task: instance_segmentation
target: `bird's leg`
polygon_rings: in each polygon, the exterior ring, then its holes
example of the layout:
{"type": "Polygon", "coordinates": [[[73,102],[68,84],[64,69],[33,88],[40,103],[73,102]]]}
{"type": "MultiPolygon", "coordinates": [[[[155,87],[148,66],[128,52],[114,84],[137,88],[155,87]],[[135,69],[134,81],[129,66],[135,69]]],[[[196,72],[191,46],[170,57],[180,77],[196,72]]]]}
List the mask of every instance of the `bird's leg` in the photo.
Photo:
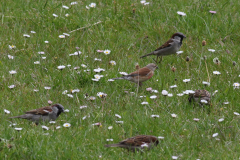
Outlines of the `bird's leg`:
{"type": "Polygon", "coordinates": [[[157,63],[159,62],[157,62],[158,58],[158,55],[156,60],[153,59],[154,62],[157,63]]]}
{"type": "Polygon", "coordinates": [[[162,57],[161,55],[160,61],[157,63],[161,63],[163,58],[162,57]]]}

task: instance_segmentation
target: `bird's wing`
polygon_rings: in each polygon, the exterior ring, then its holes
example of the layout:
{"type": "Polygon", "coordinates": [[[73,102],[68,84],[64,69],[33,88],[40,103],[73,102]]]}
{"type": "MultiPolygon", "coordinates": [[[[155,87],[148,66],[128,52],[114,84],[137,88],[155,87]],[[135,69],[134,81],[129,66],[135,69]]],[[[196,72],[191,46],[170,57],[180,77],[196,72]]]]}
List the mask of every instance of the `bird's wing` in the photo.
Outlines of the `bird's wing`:
{"type": "Polygon", "coordinates": [[[205,90],[196,90],[194,96],[195,97],[209,97],[210,99],[210,95],[211,96],[209,92],[205,90]]]}
{"type": "Polygon", "coordinates": [[[152,71],[146,67],[144,67],[136,71],[129,74],[129,76],[133,76],[131,77],[138,76],[146,76],[152,71]]]}
{"type": "Polygon", "coordinates": [[[50,106],[46,106],[48,107],[44,107],[37,109],[31,110],[24,113],[26,113],[38,115],[48,115],[51,111],[52,113],[52,107],[50,106]]]}
{"type": "Polygon", "coordinates": [[[170,39],[161,46],[154,51],[156,51],[160,50],[164,48],[170,47],[174,41],[173,40],[172,38],[170,39]]]}

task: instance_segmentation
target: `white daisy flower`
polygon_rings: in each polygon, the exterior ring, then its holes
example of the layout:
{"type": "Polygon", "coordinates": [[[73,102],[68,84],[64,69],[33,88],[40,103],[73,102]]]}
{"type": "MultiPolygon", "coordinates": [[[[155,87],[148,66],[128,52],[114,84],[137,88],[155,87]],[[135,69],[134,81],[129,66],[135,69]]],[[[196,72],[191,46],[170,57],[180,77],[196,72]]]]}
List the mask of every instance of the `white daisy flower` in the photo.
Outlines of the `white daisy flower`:
{"type": "Polygon", "coordinates": [[[183,51],[180,51],[176,52],[177,54],[178,55],[183,53],[183,51]]]}
{"type": "Polygon", "coordinates": [[[215,133],[211,136],[214,137],[218,136],[218,133],[215,133]]]}
{"type": "Polygon", "coordinates": [[[234,89],[239,89],[240,84],[238,83],[234,83],[233,85],[234,89]]]}
{"type": "Polygon", "coordinates": [[[84,64],[82,64],[80,65],[84,68],[88,67],[84,64]]]}
{"type": "Polygon", "coordinates": [[[206,104],[209,102],[203,99],[199,102],[206,104]]]}
{"type": "Polygon", "coordinates": [[[61,65],[57,67],[58,69],[62,70],[66,67],[63,65],[61,65]]]}
{"type": "Polygon", "coordinates": [[[128,75],[128,73],[124,72],[119,72],[120,74],[126,76],[124,75],[128,75]]]}
{"type": "Polygon", "coordinates": [[[65,35],[59,35],[59,38],[65,38],[65,35]]]}
{"type": "Polygon", "coordinates": [[[109,62],[109,64],[114,65],[116,65],[116,62],[112,60],[109,62]]]}
{"type": "Polygon", "coordinates": [[[239,116],[240,114],[238,112],[234,112],[235,115],[239,116]]]}
{"type": "Polygon", "coordinates": [[[80,110],[81,109],[87,108],[87,106],[80,106],[80,110]]]}
{"type": "Polygon", "coordinates": [[[186,83],[190,82],[190,79],[185,79],[182,81],[186,83]]]}
{"type": "Polygon", "coordinates": [[[179,93],[179,94],[176,95],[178,96],[183,96],[184,94],[183,93],[179,93]]]}
{"type": "Polygon", "coordinates": [[[158,139],[164,139],[164,137],[160,136],[158,136],[158,139]]]}
{"type": "Polygon", "coordinates": [[[101,59],[95,58],[94,61],[103,61],[101,59]]]}
{"type": "Polygon", "coordinates": [[[149,104],[147,103],[149,102],[143,102],[140,104],[145,105],[149,104]]]}
{"type": "Polygon", "coordinates": [[[40,64],[40,61],[35,61],[34,64],[40,64]]]}
{"type": "Polygon", "coordinates": [[[91,3],[89,6],[89,7],[94,8],[96,7],[96,3],[91,3]]]}
{"type": "Polygon", "coordinates": [[[125,122],[121,121],[114,121],[119,124],[123,124],[125,122]]]}
{"type": "Polygon", "coordinates": [[[71,2],[71,5],[75,5],[79,3],[77,2],[71,2]]]}
{"type": "Polygon", "coordinates": [[[203,81],[202,84],[210,86],[210,83],[205,81],[203,81]]]}
{"type": "Polygon", "coordinates": [[[97,95],[97,96],[101,98],[105,98],[107,95],[107,94],[102,92],[98,92],[97,95]]]}
{"type": "Polygon", "coordinates": [[[114,127],[111,126],[109,126],[108,129],[110,130],[114,127]]]}
{"type": "Polygon", "coordinates": [[[5,109],[4,108],[4,112],[7,114],[10,114],[10,111],[5,109]]]}
{"type": "Polygon", "coordinates": [[[106,55],[110,54],[111,51],[109,50],[104,50],[104,54],[106,55]]]}
{"type": "Polygon", "coordinates": [[[61,93],[63,94],[67,94],[68,90],[65,90],[61,93]]]}
{"type": "Polygon", "coordinates": [[[14,74],[18,73],[14,70],[9,71],[10,74],[14,74]]]}
{"type": "Polygon", "coordinates": [[[170,86],[170,88],[176,88],[177,86],[178,85],[174,85],[170,86]]]}
{"type": "Polygon", "coordinates": [[[117,114],[114,115],[118,118],[121,118],[121,116],[117,114]]]}
{"type": "Polygon", "coordinates": [[[13,45],[9,45],[9,49],[13,49],[17,47],[13,45]]]}
{"type": "Polygon", "coordinates": [[[75,93],[76,92],[77,93],[81,91],[79,89],[75,89],[70,92],[75,93]]]}
{"type": "Polygon", "coordinates": [[[20,131],[24,128],[15,128],[15,130],[20,131]]]}
{"type": "Polygon", "coordinates": [[[69,123],[65,123],[64,122],[63,127],[70,127],[72,125],[69,123]]]}
{"type": "Polygon", "coordinates": [[[68,36],[69,36],[71,35],[67,33],[63,33],[63,35],[68,36]]]}
{"type": "Polygon", "coordinates": [[[218,71],[213,71],[213,74],[218,75],[222,74],[218,71]]]}
{"type": "Polygon", "coordinates": [[[43,129],[48,130],[50,129],[46,126],[42,126],[43,129]]]}
{"type": "Polygon", "coordinates": [[[176,156],[172,156],[172,160],[173,159],[175,160],[179,158],[176,156]]]}
{"type": "Polygon", "coordinates": [[[14,56],[8,55],[9,60],[10,59],[14,59],[14,56]]]}
{"type": "Polygon", "coordinates": [[[69,7],[64,5],[62,7],[66,9],[69,9],[69,7]]]}
{"type": "Polygon", "coordinates": [[[27,34],[23,34],[23,36],[29,38],[31,36],[27,34]]]}
{"type": "Polygon", "coordinates": [[[176,13],[179,14],[181,16],[186,16],[186,13],[179,11],[176,13]]]}
{"type": "Polygon", "coordinates": [[[152,118],[159,118],[159,115],[151,115],[152,118]]]}
{"type": "Polygon", "coordinates": [[[150,99],[156,99],[158,97],[156,95],[152,95],[151,97],[150,95],[150,99]]]}
{"type": "Polygon", "coordinates": [[[221,118],[217,121],[220,122],[224,121],[224,118],[221,118]]]}
{"type": "Polygon", "coordinates": [[[46,53],[42,51],[40,51],[39,50],[38,54],[42,55],[46,53]]]}
{"type": "Polygon", "coordinates": [[[47,89],[45,90],[50,90],[52,88],[47,86],[43,88],[47,89]]]}
{"type": "Polygon", "coordinates": [[[197,118],[192,119],[197,122],[200,120],[197,118]]]}
{"type": "Polygon", "coordinates": [[[216,52],[215,51],[214,49],[208,49],[208,51],[212,52],[216,52]]]}
{"type": "Polygon", "coordinates": [[[15,85],[12,85],[8,86],[8,88],[12,89],[16,87],[15,85]]]}
{"type": "Polygon", "coordinates": [[[67,94],[68,97],[72,98],[75,97],[71,94],[67,94]]]}
{"type": "Polygon", "coordinates": [[[167,96],[168,95],[168,91],[164,90],[162,90],[162,95],[167,96]]]}
{"type": "Polygon", "coordinates": [[[46,42],[46,44],[50,42],[48,41],[44,41],[45,44],[46,42]]]}
{"type": "Polygon", "coordinates": [[[178,116],[175,114],[171,114],[172,117],[175,118],[178,116]]]}
{"type": "Polygon", "coordinates": [[[54,14],[53,15],[54,17],[58,17],[58,15],[54,14]]]}

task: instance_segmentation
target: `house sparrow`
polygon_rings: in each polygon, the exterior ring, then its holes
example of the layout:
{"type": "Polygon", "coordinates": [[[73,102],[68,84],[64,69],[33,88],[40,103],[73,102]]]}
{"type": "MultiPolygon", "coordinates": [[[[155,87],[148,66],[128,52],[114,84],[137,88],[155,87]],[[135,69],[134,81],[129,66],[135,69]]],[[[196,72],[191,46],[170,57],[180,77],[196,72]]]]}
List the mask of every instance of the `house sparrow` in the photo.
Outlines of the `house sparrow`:
{"type": "Polygon", "coordinates": [[[151,63],[146,66],[137,70],[137,71],[131,73],[125,76],[117,78],[113,78],[113,80],[119,79],[123,79],[133,82],[137,84],[139,84],[139,86],[141,86],[143,82],[149,79],[153,76],[154,72],[154,70],[158,68],[156,64],[151,63]]]}
{"type": "Polygon", "coordinates": [[[63,112],[64,112],[64,107],[60,104],[54,104],[54,105],[32,110],[25,112],[26,114],[18,116],[12,117],[8,117],[11,118],[20,118],[30,120],[36,123],[37,124],[41,121],[51,121],[49,120],[55,121],[59,115],[63,112]]]}
{"type": "Polygon", "coordinates": [[[182,44],[182,42],[183,38],[187,38],[186,37],[183,33],[178,32],[174,34],[173,34],[171,38],[165,43],[154,51],[150,53],[140,57],[141,58],[143,58],[147,56],[153,55],[157,55],[157,58],[155,62],[157,63],[158,57],[161,56],[161,60],[158,62],[160,63],[162,59],[162,55],[163,56],[174,54],[179,50],[182,44]]]}
{"type": "Polygon", "coordinates": [[[132,151],[132,152],[139,151],[145,148],[145,149],[149,150],[153,148],[153,147],[158,145],[159,141],[157,137],[149,135],[140,135],[130,138],[127,139],[120,142],[116,144],[109,144],[104,146],[107,147],[116,147],[125,148],[132,151]]]}
{"type": "Polygon", "coordinates": [[[211,94],[206,90],[196,90],[194,94],[189,94],[189,99],[188,97],[189,102],[192,102],[193,100],[200,103],[201,104],[210,104],[211,94]]]}

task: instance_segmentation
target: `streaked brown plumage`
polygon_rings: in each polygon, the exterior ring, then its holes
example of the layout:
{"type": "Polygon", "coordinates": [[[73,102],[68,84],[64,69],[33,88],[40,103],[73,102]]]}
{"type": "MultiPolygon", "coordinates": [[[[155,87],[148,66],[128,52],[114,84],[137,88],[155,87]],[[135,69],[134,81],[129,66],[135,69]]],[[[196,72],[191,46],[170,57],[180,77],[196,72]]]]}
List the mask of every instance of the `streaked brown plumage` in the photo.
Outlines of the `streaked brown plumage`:
{"type": "Polygon", "coordinates": [[[189,94],[189,99],[188,97],[189,102],[192,102],[193,100],[200,103],[201,104],[210,104],[211,96],[211,94],[206,90],[196,90],[194,94],[189,94]],[[204,100],[208,102],[206,103],[204,103],[204,100]]]}
{"type": "Polygon", "coordinates": [[[158,145],[159,143],[159,141],[157,137],[149,135],[137,135],[139,136],[132,137],[122,141],[116,144],[109,144],[104,146],[107,147],[116,147],[125,148],[132,151],[133,152],[145,149],[149,150],[153,148],[153,147],[158,145]]]}
{"type": "Polygon", "coordinates": [[[140,68],[140,69],[125,76],[117,78],[113,78],[113,80],[122,79],[127,80],[133,82],[137,84],[139,84],[139,86],[141,86],[143,82],[149,79],[153,76],[154,72],[154,70],[158,68],[156,64],[152,63],[151,63],[146,66],[142,68],[140,68]]]}
{"type": "Polygon", "coordinates": [[[54,105],[32,110],[25,112],[26,114],[18,116],[12,117],[8,117],[11,118],[20,118],[30,120],[36,123],[37,124],[41,121],[45,121],[47,122],[51,120],[53,121],[56,120],[61,113],[64,112],[64,107],[60,104],[54,104],[54,105]]]}
{"type": "MultiPolygon", "coordinates": [[[[160,55],[162,60],[162,56],[166,56],[168,55],[175,54],[180,48],[182,44],[183,39],[187,37],[182,33],[180,32],[176,32],[178,33],[174,33],[170,39],[161,46],[154,51],[150,53],[140,57],[140,58],[144,58],[144,57],[152,55],[156,55],[157,57],[157,58],[155,62],[157,63],[158,58],[160,55]]],[[[161,61],[160,59],[159,64],[161,61]]]]}

